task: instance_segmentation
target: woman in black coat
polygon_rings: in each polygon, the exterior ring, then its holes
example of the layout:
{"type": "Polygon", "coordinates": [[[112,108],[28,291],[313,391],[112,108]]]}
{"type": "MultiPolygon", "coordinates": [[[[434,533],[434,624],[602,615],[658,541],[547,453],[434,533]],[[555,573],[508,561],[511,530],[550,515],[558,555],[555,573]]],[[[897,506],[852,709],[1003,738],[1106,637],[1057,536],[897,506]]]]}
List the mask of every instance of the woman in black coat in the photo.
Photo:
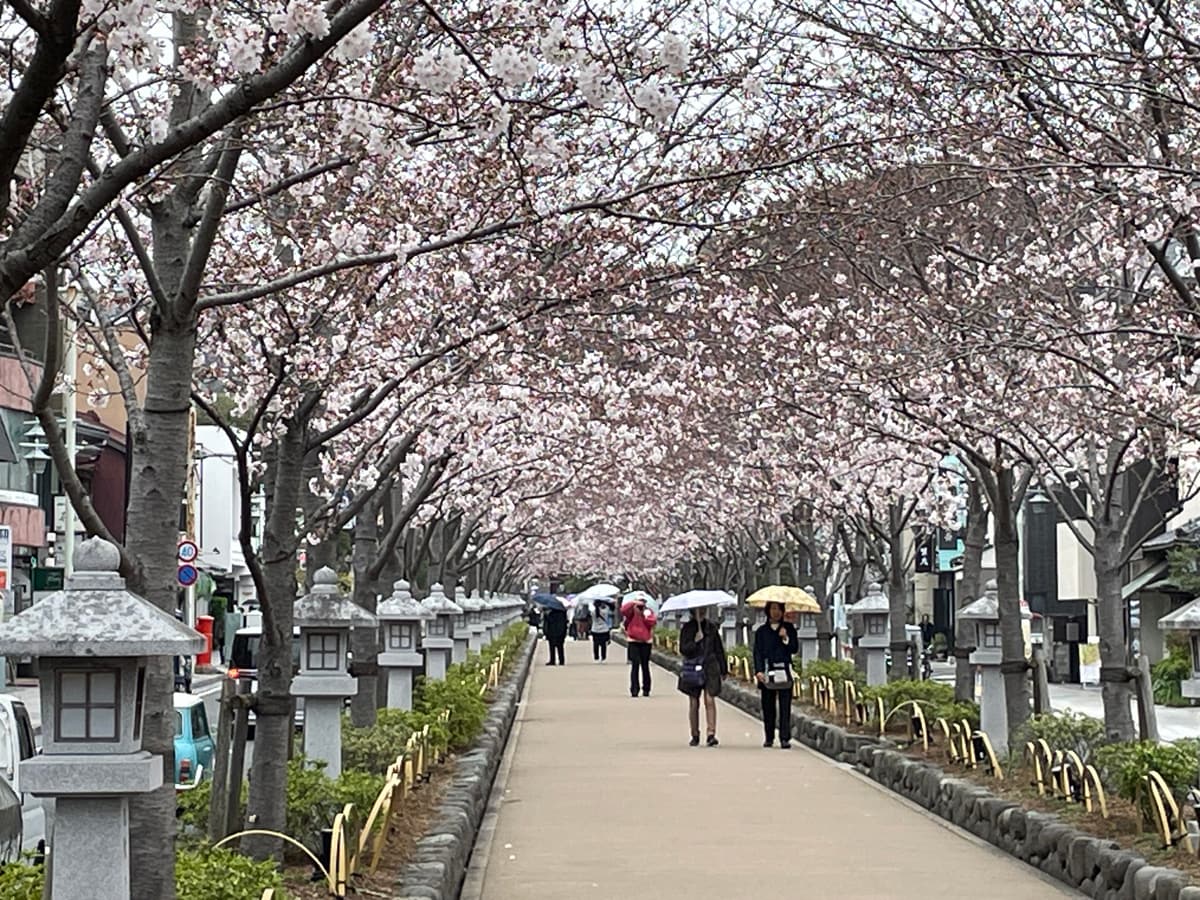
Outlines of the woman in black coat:
{"type": "Polygon", "coordinates": [[[689,696],[689,722],[691,737],[690,746],[698,746],[700,742],[699,727],[699,708],[702,697],[704,702],[708,746],[715,747],[719,744],[716,734],[716,707],[715,700],[721,693],[722,681],[728,674],[728,664],[725,650],[718,628],[707,620],[705,608],[698,608],[693,611],[693,618],[682,627],[679,640],[679,650],[685,661],[691,659],[701,661],[704,679],[703,687],[687,684],[681,674],[678,689],[689,696]]]}
{"type": "Polygon", "coordinates": [[[792,674],[792,658],[798,649],[798,635],[793,625],[785,621],[783,604],[773,602],[767,604],[767,622],[758,628],[755,634],[753,658],[755,675],[760,692],[765,733],[764,748],[773,746],[777,724],[781,748],[790,749],[791,728],[792,674]]]}

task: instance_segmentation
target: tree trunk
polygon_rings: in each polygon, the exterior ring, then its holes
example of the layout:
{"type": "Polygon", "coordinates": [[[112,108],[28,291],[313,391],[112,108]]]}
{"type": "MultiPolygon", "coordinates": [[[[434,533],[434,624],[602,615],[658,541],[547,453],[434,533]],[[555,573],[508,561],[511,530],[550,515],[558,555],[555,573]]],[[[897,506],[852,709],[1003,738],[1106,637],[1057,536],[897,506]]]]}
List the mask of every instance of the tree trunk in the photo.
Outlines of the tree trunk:
{"type": "MultiPolygon", "coordinates": [[[[247,811],[256,828],[286,832],[287,760],[293,733],[291,686],[292,673],[293,607],[296,597],[295,559],[296,555],[296,519],[303,476],[304,425],[293,421],[279,441],[274,472],[274,491],[270,498],[262,552],[267,593],[262,602],[263,629],[258,676],[258,692],[255,705],[256,732],[247,811]]],[[[255,834],[242,839],[242,851],[258,860],[281,855],[281,841],[255,834]]]]}
{"type": "Polygon", "coordinates": [[[1002,660],[1001,668],[1004,678],[1010,745],[1011,738],[1030,717],[1030,702],[1027,661],[1025,655],[1019,592],[1019,536],[1017,532],[1014,499],[1014,474],[1011,466],[1003,465],[996,473],[997,498],[994,513],[998,600],[999,604],[1002,660]]]}
{"type": "MultiPolygon", "coordinates": [[[[965,546],[961,579],[958,586],[957,607],[960,610],[981,596],[981,582],[982,558],[987,536],[988,516],[981,487],[976,479],[970,479],[968,490],[968,503],[964,542],[965,546]]],[[[973,702],[975,682],[973,669],[968,659],[975,645],[975,629],[971,623],[956,619],[954,649],[956,667],[955,674],[955,699],[961,702],[973,702]]]]}
{"type": "MultiPolygon", "coordinates": [[[[138,562],[138,572],[129,587],[166,612],[175,615],[178,594],[176,552],[180,521],[180,505],[186,479],[191,379],[195,345],[193,323],[158,323],[151,341],[146,381],[145,432],[131,432],[132,473],[125,544],[128,551],[138,562]]],[[[174,716],[171,705],[174,686],[172,660],[155,656],[148,661],[141,747],[152,754],[162,755],[163,786],[153,792],[133,795],[130,800],[130,853],[132,896],[135,900],[169,900],[175,896],[173,866],[176,826],[174,780],[174,716]]],[[[156,253],[168,250],[166,241],[156,245],[156,253]]]]}
{"type": "MultiPolygon", "coordinates": [[[[351,720],[354,727],[365,728],[374,725],[376,721],[377,697],[378,629],[355,628],[351,630],[350,646],[356,672],[358,691],[351,699],[351,720]]],[[[376,502],[369,502],[355,519],[353,551],[354,592],[352,601],[373,614],[377,606],[377,584],[371,577],[369,571],[379,552],[378,537],[378,508],[376,502]]]]}
{"type": "Polygon", "coordinates": [[[909,678],[907,631],[907,585],[904,546],[903,510],[899,503],[893,503],[889,510],[889,580],[888,584],[891,663],[888,675],[889,682],[909,678]]]}
{"type": "Polygon", "coordinates": [[[1138,737],[1130,705],[1131,687],[1128,680],[1130,665],[1125,632],[1124,602],[1122,596],[1122,538],[1119,524],[1102,519],[1096,524],[1094,569],[1097,582],[1097,625],[1100,642],[1101,683],[1106,735],[1110,741],[1132,741],[1138,737]]]}

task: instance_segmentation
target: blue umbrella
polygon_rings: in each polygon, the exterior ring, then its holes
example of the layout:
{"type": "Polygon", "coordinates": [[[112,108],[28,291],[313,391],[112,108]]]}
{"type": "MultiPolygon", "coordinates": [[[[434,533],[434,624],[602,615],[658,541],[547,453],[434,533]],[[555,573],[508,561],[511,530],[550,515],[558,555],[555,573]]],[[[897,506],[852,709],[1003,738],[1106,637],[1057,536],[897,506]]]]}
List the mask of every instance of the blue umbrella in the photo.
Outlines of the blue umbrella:
{"type": "Polygon", "coordinates": [[[549,609],[565,611],[566,607],[559,598],[551,594],[545,593],[539,593],[534,595],[532,599],[535,604],[549,609]]]}

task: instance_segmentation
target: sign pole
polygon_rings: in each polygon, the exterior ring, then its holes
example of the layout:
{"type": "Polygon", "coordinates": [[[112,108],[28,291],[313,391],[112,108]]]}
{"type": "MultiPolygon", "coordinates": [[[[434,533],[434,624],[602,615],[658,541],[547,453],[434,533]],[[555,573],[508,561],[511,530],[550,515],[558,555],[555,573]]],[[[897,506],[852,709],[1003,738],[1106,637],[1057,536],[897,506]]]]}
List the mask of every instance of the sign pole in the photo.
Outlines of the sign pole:
{"type": "MultiPolygon", "coordinates": [[[[8,606],[14,596],[12,589],[12,528],[8,525],[0,525],[0,622],[8,618],[8,606]]],[[[7,687],[7,658],[0,655],[0,688],[7,687]]]]}

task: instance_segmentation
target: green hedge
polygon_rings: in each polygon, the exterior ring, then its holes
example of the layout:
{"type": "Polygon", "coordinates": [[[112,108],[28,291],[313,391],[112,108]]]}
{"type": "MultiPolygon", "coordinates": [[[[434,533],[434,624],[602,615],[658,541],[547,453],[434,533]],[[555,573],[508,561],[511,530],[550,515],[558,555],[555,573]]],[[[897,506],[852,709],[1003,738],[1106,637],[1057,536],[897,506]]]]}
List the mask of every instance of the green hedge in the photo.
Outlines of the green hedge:
{"type": "Polygon", "coordinates": [[[1124,798],[1134,802],[1144,795],[1143,781],[1150,771],[1156,771],[1162,776],[1178,801],[1183,801],[1189,789],[1196,784],[1198,765],[1200,761],[1200,739],[1185,739],[1168,744],[1159,744],[1147,741],[1116,743],[1100,747],[1095,752],[1096,761],[1103,779],[1124,798]]]}
{"type": "Polygon", "coordinates": [[[928,722],[942,717],[949,723],[966,719],[973,729],[979,726],[979,712],[977,704],[956,702],[953,686],[932,681],[903,679],[876,686],[863,688],[860,693],[869,703],[874,703],[877,698],[881,698],[887,715],[904,703],[918,700],[922,705],[922,710],[928,722]]]}
{"type": "Polygon", "coordinates": [[[1026,743],[1044,738],[1051,750],[1074,750],[1085,764],[1093,762],[1095,751],[1108,743],[1103,720],[1082,714],[1065,711],[1032,716],[1017,732],[1017,748],[1023,748],[1026,743]]]}
{"type": "MultiPolygon", "coordinates": [[[[177,900],[252,900],[259,897],[268,888],[275,888],[277,898],[284,899],[282,877],[274,861],[257,862],[233,851],[204,846],[194,849],[181,849],[176,853],[175,870],[177,900]]],[[[42,900],[45,877],[43,866],[14,864],[0,869],[0,896],[8,900],[42,900]]]]}
{"type": "Polygon", "coordinates": [[[849,660],[814,660],[803,666],[798,655],[794,659],[794,668],[805,678],[827,677],[832,680],[836,689],[841,690],[842,683],[847,680],[853,681],[860,692],[865,686],[865,675],[857,670],[853,662],[849,660]]]}

